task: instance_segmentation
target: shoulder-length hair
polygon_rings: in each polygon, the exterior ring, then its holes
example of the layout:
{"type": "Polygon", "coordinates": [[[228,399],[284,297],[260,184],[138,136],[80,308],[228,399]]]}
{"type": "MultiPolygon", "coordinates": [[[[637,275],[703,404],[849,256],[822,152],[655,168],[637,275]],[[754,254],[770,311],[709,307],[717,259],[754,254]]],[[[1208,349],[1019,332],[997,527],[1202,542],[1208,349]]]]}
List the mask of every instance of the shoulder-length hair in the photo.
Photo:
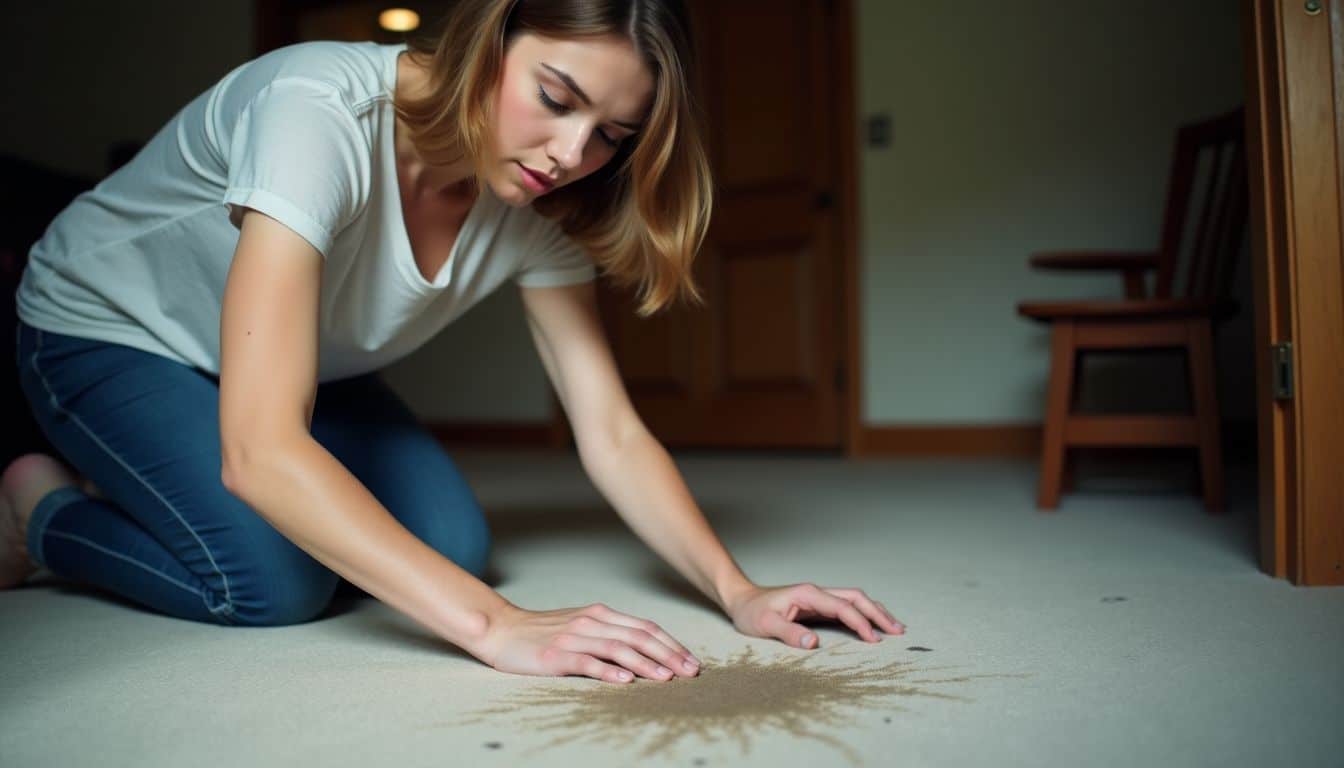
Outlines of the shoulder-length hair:
{"type": "Polygon", "coordinates": [[[649,316],[681,297],[704,303],[692,273],[693,261],[708,228],[713,196],[711,176],[700,132],[701,124],[691,88],[694,54],[687,11],[681,0],[459,0],[449,13],[438,36],[408,39],[408,53],[419,63],[428,65],[429,87],[423,99],[400,99],[395,106],[416,148],[430,165],[471,157],[479,177],[492,160],[492,111],[507,46],[513,35],[528,32],[560,40],[617,36],[628,39],[649,68],[655,83],[650,113],[637,136],[625,142],[603,167],[532,202],[538,212],[558,220],[563,231],[587,249],[601,271],[622,287],[639,289],[638,315],[649,316]]]}

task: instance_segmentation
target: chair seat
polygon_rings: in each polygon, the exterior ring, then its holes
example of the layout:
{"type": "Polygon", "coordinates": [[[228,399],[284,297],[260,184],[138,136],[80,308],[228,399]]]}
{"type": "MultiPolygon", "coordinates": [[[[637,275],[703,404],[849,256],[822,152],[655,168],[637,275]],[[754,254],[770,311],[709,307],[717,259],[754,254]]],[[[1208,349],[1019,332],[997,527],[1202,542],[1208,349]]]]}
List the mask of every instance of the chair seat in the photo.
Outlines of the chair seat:
{"type": "Polygon", "coordinates": [[[1213,316],[1220,319],[1235,314],[1238,305],[1233,301],[1218,303],[1212,300],[1200,299],[1144,299],[1130,300],[1091,299],[1079,300],[1032,301],[1019,303],[1017,308],[1018,314],[1042,322],[1048,322],[1064,319],[1100,319],[1121,320],[1144,319],[1170,319],[1213,316]]]}

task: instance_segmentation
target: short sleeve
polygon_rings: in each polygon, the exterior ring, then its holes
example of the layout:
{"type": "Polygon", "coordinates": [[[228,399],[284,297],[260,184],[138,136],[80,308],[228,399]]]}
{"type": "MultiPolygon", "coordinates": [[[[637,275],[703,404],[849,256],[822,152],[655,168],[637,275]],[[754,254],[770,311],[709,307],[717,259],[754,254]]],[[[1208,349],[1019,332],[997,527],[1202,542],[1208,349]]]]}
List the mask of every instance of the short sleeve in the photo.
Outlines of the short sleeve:
{"type": "Polygon", "coordinates": [[[522,268],[515,274],[514,281],[517,285],[527,287],[549,287],[588,282],[596,278],[596,270],[589,256],[580,245],[562,231],[558,223],[535,214],[537,218],[536,236],[532,238],[528,253],[524,255],[522,268]]]}
{"type": "Polygon", "coordinates": [[[371,150],[352,113],[335,87],[318,81],[289,77],[267,85],[242,109],[229,142],[227,183],[222,202],[229,207],[229,220],[240,228],[243,208],[252,208],[275,219],[306,239],[326,258],[337,233],[355,218],[368,198],[372,173],[371,150]]]}

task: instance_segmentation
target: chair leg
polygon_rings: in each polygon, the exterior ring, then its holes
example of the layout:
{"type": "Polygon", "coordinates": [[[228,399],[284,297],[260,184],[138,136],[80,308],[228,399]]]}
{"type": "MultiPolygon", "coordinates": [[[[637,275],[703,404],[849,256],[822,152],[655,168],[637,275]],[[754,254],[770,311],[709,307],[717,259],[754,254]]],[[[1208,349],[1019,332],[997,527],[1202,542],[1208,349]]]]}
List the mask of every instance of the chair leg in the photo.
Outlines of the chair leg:
{"type": "Polygon", "coordinates": [[[1037,507],[1044,510],[1057,508],[1060,498],[1065,455],[1064,430],[1072,399],[1075,364],[1074,323],[1067,321],[1055,321],[1052,330],[1051,371],[1049,380],[1043,438],[1037,507]]]}
{"type": "MultiPolygon", "coordinates": [[[[1083,370],[1085,354],[1084,350],[1079,349],[1075,351],[1072,372],[1073,384],[1069,398],[1068,413],[1077,413],[1080,403],[1080,397],[1083,379],[1083,370]]],[[[1066,444],[1063,451],[1061,485],[1063,493],[1071,493],[1077,490],[1077,477],[1076,470],[1078,457],[1076,448],[1072,452],[1066,444]]]]}
{"type": "Polygon", "coordinates": [[[1199,462],[1205,507],[1212,515],[1225,513],[1225,502],[1220,439],[1220,413],[1216,390],[1212,333],[1210,319],[1201,319],[1189,323],[1190,343],[1187,350],[1195,416],[1199,431],[1199,462]]]}

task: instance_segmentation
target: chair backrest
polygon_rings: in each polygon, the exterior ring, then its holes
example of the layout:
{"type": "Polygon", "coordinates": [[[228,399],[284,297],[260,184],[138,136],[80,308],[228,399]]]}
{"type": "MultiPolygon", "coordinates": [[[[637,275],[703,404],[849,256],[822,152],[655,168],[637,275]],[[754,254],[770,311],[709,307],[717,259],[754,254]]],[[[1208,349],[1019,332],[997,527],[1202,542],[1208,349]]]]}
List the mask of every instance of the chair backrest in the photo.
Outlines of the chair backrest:
{"type": "Polygon", "coordinates": [[[1179,129],[1169,182],[1154,296],[1158,298],[1191,298],[1224,300],[1229,297],[1237,259],[1243,248],[1249,201],[1244,136],[1244,109],[1239,107],[1229,112],[1205,121],[1184,125],[1179,129]]]}

